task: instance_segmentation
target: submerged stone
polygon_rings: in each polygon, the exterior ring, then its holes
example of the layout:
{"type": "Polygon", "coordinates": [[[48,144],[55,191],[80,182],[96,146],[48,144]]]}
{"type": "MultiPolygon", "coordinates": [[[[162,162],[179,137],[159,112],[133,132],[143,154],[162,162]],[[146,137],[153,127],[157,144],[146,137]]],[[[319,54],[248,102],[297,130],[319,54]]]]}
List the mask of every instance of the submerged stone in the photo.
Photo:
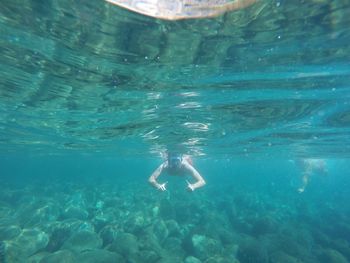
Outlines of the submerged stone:
{"type": "Polygon", "coordinates": [[[119,263],[123,263],[125,262],[124,258],[120,255],[116,253],[105,250],[99,249],[94,249],[96,250],[92,250],[86,251],[81,253],[78,258],[78,262],[91,263],[114,263],[118,262],[119,263]]]}
{"type": "Polygon", "coordinates": [[[147,224],[147,223],[142,213],[136,213],[135,215],[130,217],[126,222],[124,228],[126,232],[136,234],[143,230],[143,229],[147,224]]]}
{"type": "Polygon", "coordinates": [[[0,262],[5,262],[6,252],[6,246],[5,242],[1,241],[0,242],[0,262]]]}
{"type": "Polygon", "coordinates": [[[0,240],[9,240],[14,238],[18,236],[21,232],[21,228],[19,226],[15,225],[9,225],[11,226],[6,226],[0,227],[0,240]]]}
{"type": "Polygon", "coordinates": [[[201,263],[201,261],[197,258],[192,256],[188,256],[188,258],[187,256],[184,262],[185,263],[201,263]]]}
{"type": "Polygon", "coordinates": [[[264,217],[263,217],[256,219],[254,223],[251,231],[254,236],[258,236],[266,234],[273,233],[278,231],[278,225],[274,219],[270,217],[266,216],[264,217]]]}
{"type": "Polygon", "coordinates": [[[169,232],[166,225],[163,220],[156,220],[153,225],[153,232],[154,234],[157,238],[160,243],[161,243],[168,237],[169,233],[169,232]]]}
{"type": "Polygon", "coordinates": [[[328,249],[324,251],[323,252],[319,258],[321,263],[348,263],[349,261],[339,252],[333,249],[328,249]]]}
{"type": "Polygon", "coordinates": [[[89,214],[88,213],[87,211],[77,206],[70,206],[66,208],[63,213],[63,218],[68,219],[76,219],[83,220],[87,219],[89,214]]]}
{"type": "Polygon", "coordinates": [[[81,252],[86,250],[100,248],[102,245],[102,241],[100,237],[94,232],[84,230],[82,231],[74,233],[70,238],[69,238],[65,241],[62,247],[64,249],[68,249],[77,252],[81,252]]]}
{"type": "Polygon", "coordinates": [[[302,263],[302,261],[283,252],[283,251],[279,251],[274,253],[270,256],[270,263],[281,263],[279,262],[288,263],[302,263]]]}
{"type": "Polygon", "coordinates": [[[267,251],[264,245],[260,242],[252,238],[249,238],[240,244],[238,250],[237,257],[240,262],[259,263],[268,263],[269,259],[267,251]]]}
{"type": "Polygon", "coordinates": [[[49,241],[49,236],[44,232],[37,229],[24,229],[19,236],[16,237],[13,241],[9,243],[10,245],[8,249],[9,249],[10,253],[15,253],[24,257],[27,257],[33,254],[46,247],[49,241]]]}
{"type": "Polygon", "coordinates": [[[30,211],[30,216],[26,222],[25,223],[25,227],[40,226],[45,225],[56,220],[59,216],[61,212],[60,208],[57,204],[52,202],[49,202],[44,205],[41,206],[33,211],[30,211]]]}
{"type": "Polygon", "coordinates": [[[168,230],[168,233],[169,237],[182,237],[181,229],[180,228],[178,224],[175,220],[168,220],[166,221],[165,222],[166,226],[168,230]]]}
{"type": "Polygon", "coordinates": [[[110,251],[119,253],[127,257],[133,255],[134,255],[139,251],[137,238],[133,234],[127,233],[122,233],[118,235],[116,239],[112,244],[108,246],[108,250],[110,251]]]}
{"type": "Polygon", "coordinates": [[[94,232],[94,227],[88,222],[82,221],[75,219],[68,219],[60,222],[56,222],[52,224],[48,227],[48,232],[50,235],[50,240],[48,245],[47,248],[48,251],[53,252],[59,250],[67,239],[74,233],[82,231],[87,231],[94,232]]]}
{"type": "Polygon", "coordinates": [[[45,257],[51,253],[44,251],[41,252],[39,252],[29,257],[27,260],[28,263],[40,263],[41,260],[45,257]]]}
{"type": "Polygon", "coordinates": [[[166,239],[163,244],[163,247],[167,254],[179,257],[182,259],[185,255],[185,252],[182,247],[182,241],[179,239],[174,237],[170,237],[166,239]]]}
{"type": "Polygon", "coordinates": [[[219,241],[205,236],[203,235],[198,235],[196,234],[192,236],[192,243],[194,254],[197,257],[202,260],[207,259],[212,256],[219,255],[222,253],[222,247],[219,241]]]}
{"type": "Polygon", "coordinates": [[[38,263],[73,263],[77,262],[77,261],[76,257],[72,251],[68,250],[60,250],[48,255],[41,259],[42,260],[38,263]]]}
{"type": "Polygon", "coordinates": [[[171,204],[169,200],[165,199],[162,199],[159,206],[159,215],[164,219],[171,219],[175,217],[175,210],[173,204],[171,204]]]}
{"type": "Polygon", "coordinates": [[[138,257],[143,260],[141,261],[144,263],[150,263],[159,262],[157,261],[161,258],[160,256],[157,252],[150,250],[143,250],[139,252],[138,257]]]}
{"type": "Polygon", "coordinates": [[[101,229],[101,230],[99,234],[103,241],[103,247],[112,243],[113,243],[116,238],[119,231],[118,230],[116,226],[110,225],[108,225],[101,229]]]}

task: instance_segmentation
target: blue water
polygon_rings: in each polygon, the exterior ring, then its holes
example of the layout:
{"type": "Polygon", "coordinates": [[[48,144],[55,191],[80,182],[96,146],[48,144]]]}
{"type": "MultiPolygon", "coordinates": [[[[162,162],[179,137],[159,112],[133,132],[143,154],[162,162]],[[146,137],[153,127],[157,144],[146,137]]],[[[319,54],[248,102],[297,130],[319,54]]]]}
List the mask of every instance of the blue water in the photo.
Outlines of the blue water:
{"type": "Polygon", "coordinates": [[[350,194],[349,190],[350,122],[349,20],[350,6],[349,1],[260,1],[249,7],[213,18],[173,21],[165,21],[140,15],[100,1],[27,1],[5,1],[0,6],[0,262],[64,262],[221,263],[287,263],[292,262],[315,263],[337,263],[350,262],[350,194]],[[166,150],[191,155],[195,167],[207,183],[193,192],[188,192],[186,180],[195,181],[191,176],[168,176],[165,172],[157,179],[159,183],[167,183],[167,190],[163,192],[151,186],[147,179],[163,161],[166,150]],[[324,167],[308,167],[302,162],[309,159],[323,161],[324,167]]]}

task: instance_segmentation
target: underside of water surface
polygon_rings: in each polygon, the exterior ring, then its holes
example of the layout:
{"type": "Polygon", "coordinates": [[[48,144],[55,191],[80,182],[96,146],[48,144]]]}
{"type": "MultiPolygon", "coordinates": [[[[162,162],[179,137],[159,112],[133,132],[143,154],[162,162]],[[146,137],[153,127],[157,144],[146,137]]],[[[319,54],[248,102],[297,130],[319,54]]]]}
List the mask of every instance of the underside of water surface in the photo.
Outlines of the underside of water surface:
{"type": "Polygon", "coordinates": [[[91,263],[350,263],[350,194],[349,190],[350,124],[350,2],[346,0],[324,1],[249,0],[239,8],[231,8],[245,1],[132,0],[60,0],[14,0],[0,2],[0,263],[91,263]],[[192,172],[179,176],[169,176],[165,169],[153,186],[148,182],[151,174],[167,165],[167,154],[191,158],[190,163],[207,184],[199,188],[191,188],[198,179],[192,172]],[[183,9],[171,9],[182,5],[183,9]]]}

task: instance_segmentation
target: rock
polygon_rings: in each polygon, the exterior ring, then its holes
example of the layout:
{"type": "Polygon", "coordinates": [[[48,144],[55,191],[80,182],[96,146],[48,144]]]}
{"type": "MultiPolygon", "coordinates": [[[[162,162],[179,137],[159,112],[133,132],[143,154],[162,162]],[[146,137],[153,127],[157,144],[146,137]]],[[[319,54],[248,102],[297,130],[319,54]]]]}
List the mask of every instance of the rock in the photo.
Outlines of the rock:
{"type": "Polygon", "coordinates": [[[218,256],[214,256],[216,257],[211,257],[208,259],[203,262],[205,263],[240,263],[237,259],[233,258],[226,258],[218,256]]]}
{"type": "Polygon", "coordinates": [[[47,203],[32,211],[30,211],[30,215],[27,219],[24,225],[27,227],[41,226],[57,220],[61,213],[60,208],[57,204],[52,202],[47,203]]]}
{"type": "Polygon", "coordinates": [[[172,216],[169,218],[166,219],[171,219],[176,218],[176,221],[180,223],[180,224],[184,224],[193,223],[191,222],[194,216],[194,214],[192,210],[191,212],[191,207],[189,207],[189,204],[178,204],[175,206],[174,213],[173,211],[174,216],[172,216]],[[175,216],[177,217],[174,217],[175,216]]]}
{"type": "Polygon", "coordinates": [[[215,239],[209,238],[205,236],[196,234],[192,236],[192,244],[194,252],[194,255],[200,259],[203,260],[207,259],[212,256],[219,255],[222,253],[222,247],[219,241],[215,239]]]}
{"type": "Polygon", "coordinates": [[[27,261],[29,263],[40,263],[41,260],[45,257],[51,253],[44,251],[42,252],[40,252],[33,255],[28,258],[27,261]]]}
{"type": "Polygon", "coordinates": [[[318,262],[325,263],[348,263],[349,261],[339,252],[333,249],[326,249],[321,255],[319,258],[320,261],[318,262]]]}
{"type": "Polygon", "coordinates": [[[8,240],[13,239],[18,236],[21,232],[21,228],[19,226],[15,225],[8,225],[10,226],[6,226],[0,227],[0,240],[8,240]]]}
{"type": "Polygon", "coordinates": [[[137,234],[141,231],[142,231],[146,224],[146,221],[142,213],[136,213],[136,214],[130,217],[129,217],[124,226],[125,231],[129,233],[137,234]]]}
{"type": "Polygon", "coordinates": [[[5,262],[6,254],[6,246],[5,242],[1,241],[0,242],[0,262],[5,262]]]}
{"type": "Polygon", "coordinates": [[[69,206],[64,210],[63,214],[63,218],[66,219],[74,219],[83,220],[87,219],[89,214],[88,213],[87,211],[77,206],[69,206]]]}
{"type": "Polygon", "coordinates": [[[46,247],[49,241],[49,236],[44,232],[37,229],[24,229],[10,244],[9,250],[12,250],[11,253],[16,253],[21,255],[24,257],[28,257],[33,254],[46,247]]]}
{"type": "Polygon", "coordinates": [[[94,232],[94,227],[88,222],[81,221],[76,219],[68,219],[61,222],[57,222],[55,223],[50,225],[47,230],[50,235],[50,240],[48,245],[47,248],[48,251],[53,252],[59,250],[67,239],[71,237],[72,234],[77,232],[84,231],[94,232]]]}
{"type": "Polygon", "coordinates": [[[285,253],[282,251],[278,251],[274,253],[270,256],[270,263],[282,263],[280,262],[287,263],[302,263],[302,261],[285,253]]]}
{"type": "Polygon", "coordinates": [[[150,263],[159,262],[157,261],[161,258],[159,254],[154,251],[150,250],[141,250],[138,255],[141,260],[142,258],[142,263],[150,263]]]}
{"type": "Polygon", "coordinates": [[[350,259],[350,244],[347,240],[343,239],[336,239],[334,240],[332,239],[330,248],[331,247],[336,250],[340,252],[341,254],[350,259]]]}
{"type": "Polygon", "coordinates": [[[109,251],[119,253],[127,258],[134,255],[138,252],[139,248],[138,247],[138,243],[137,238],[133,234],[127,233],[122,233],[118,235],[116,239],[112,244],[107,247],[109,251]]]}
{"type": "Polygon", "coordinates": [[[91,221],[94,226],[94,227],[96,231],[97,232],[98,232],[109,223],[108,219],[104,218],[103,216],[99,215],[100,216],[95,216],[91,221]]]}
{"type": "Polygon", "coordinates": [[[148,229],[147,231],[138,237],[138,246],[140,250],[153,251],[158,255],[162,257],[163,255],[164,254],[165,254],[163,249],[160,245],[156,236],[153,234],[152,229],[148,229]]]}
{"type": "Polygon", "coordinates": [[[178,224],[175,220],[168,220],[164,222],[168,231],[168,236],[171,237],[182,237],[182,234],[180,228],[178,224]]]}
{"type": "Polygon", "coordinates": [[[159,206],[156,206],[152,208],[152,217],[155,218],[159,216],[159,206]]]}
{"type": "Polygon", "coordinates": [[[118,262],[119,263],[123,263],[125,262],[124,258],[120,255],[116,253],[105,250],[99,249],[94,249],[96,250],[91,250],[81,253],[78,258],[78,262],[89,263],[114,263],[118,262]]]}
{"type": "Polygon", "coordinates": [[[227,229],[221,228],[222,229],[218,229],[217,232],[219,238],[223,245],[228,245],[234,243],[236,239],[237,239],[232,231],[228,231],[227,229]]]}
{"type": "Polygon", "coordinates": [[[166,254],[178,257],[180,260],[181,262],[185,254],[185,252],[182,247],[182,241],[179,239],[174,237],[170,237],[166,239],[163,244],[163,247],[166,252],[166,254]]]}
{"type": "Polygon", "coordinates": [[[224,257],[232,259],[233,258],[237,258],[237,255],[239,246],[236,244],[229,244],[231,245],[226,245],[224,248],[224,250],[222,256],[224,256],[224,257]]]}
{"type": "Polygon", "coordinates": [[[164,219],[173,219],[175,216],[175,210],[173,204],[171,204],[169,200],[165,199],[162,199],[159,206],[159,216],[163,218],[164,219]]]}
{"type": "Polygon", "coordinates": [[[259,263],[268,263],[269,261],[268,254],[266,249],[264,245],[255,239],[251,238],[248,239],[243,241],[239,246],[237,257],[240,262],[259,263]]]}
{"type": "Polygon", "coordinates": [[[270,217],[266,216],[264,217],[258,217],[253,224],[252,229],[252,234],[257,237],[261,235],[263,235],[276,232],[278,231],[278,226],[274,219],[270,217]]]}
{"type": "Polygon", "coordinates": [[[62,247],[64,249],[68,249],[77,252],[81,252],[85,250],[96,249],[101,247],[102,245],[102,241],[100,237],[94,232],[84,230],[82,231],[74,233],[70,238],[69,238],[65,241],[62,247]]]}
{"type": "Polygon", "coordinates": [[[99,234],[103,241],[103,247],[104,247],[112,243],[113,243],[117,236],[117,235],[119,232],[116,226],[110,225],[108,225],[101,229],[101,230],[99,234]]]}
{"type": "Polygon", "coordinates": [[[200,263],[202,262],[198,259],[192,256],[188,256],[188,258],[187,256],[184,262],[185,263],[200,263]]]}
{"type": "Polygon", "coordinates": [[[42,260],[38,263],[76,263],[77,261],[76,257],[72,251],[68,250],[60,250],[48,255],[41,259],[42,260]]]}
{"type": "Polygon", "coordinates": [[[163,220],[156,220],[153,225],[153,232],[154,234],[157,238],[159,242],[160,243],[161,243],[168,237],[169,233],[169,232],[166,225],[163,220]]]}

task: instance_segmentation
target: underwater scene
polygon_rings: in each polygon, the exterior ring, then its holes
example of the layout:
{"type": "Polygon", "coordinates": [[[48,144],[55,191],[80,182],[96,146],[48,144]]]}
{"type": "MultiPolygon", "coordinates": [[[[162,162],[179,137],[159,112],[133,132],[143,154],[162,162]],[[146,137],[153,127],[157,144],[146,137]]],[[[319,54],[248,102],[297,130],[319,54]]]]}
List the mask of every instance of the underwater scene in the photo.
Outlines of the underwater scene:
{"type": "Polygon", "coordinates": [[[0,263],[306,263],[348,263],[350,259],[350,0],[300,0],[74,0],[2,0],[0,4],[0,263]]]}

